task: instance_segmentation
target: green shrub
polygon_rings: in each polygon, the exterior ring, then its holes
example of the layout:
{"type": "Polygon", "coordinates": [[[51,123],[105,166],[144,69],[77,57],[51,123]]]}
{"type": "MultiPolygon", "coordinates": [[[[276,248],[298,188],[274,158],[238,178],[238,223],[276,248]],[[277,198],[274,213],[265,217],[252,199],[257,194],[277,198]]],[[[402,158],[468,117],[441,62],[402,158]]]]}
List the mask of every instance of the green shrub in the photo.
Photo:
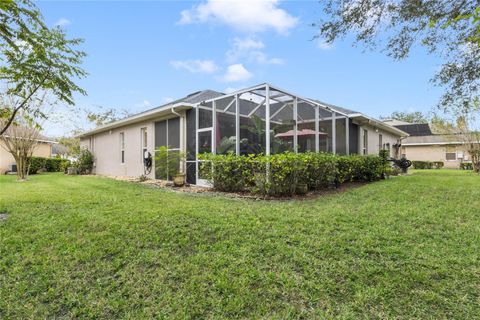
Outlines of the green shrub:
{"type": "Polygon", "coordinates": [[[433,167],[436,169],[440,169],[444,167],[444,162],[440,161],[433,161],[435,162],[431,162],[433,163],[433,167]]]}
{"type": "Polygon", "coordinates": [[[338,176],[339,172],[338,163],[338,156],[328,153],[316,153],[311,152],[296,155],[303,161],[303,168],[304,172],[299,174],[303,177],[299,180],[303,183],[306,182],[308,186],[309,190],[317,190],[333,186],[338,183],[338,176]]]}
{"type": "Polygon", "coordinates": [[[357,155],[347,156],[339,156],[327,153],[296,153],[287,152],[268,156],[260,155],[237,156],[232,153],[225,155],[204,154],[200,156],[201,163],[200,170],[200,175],[211,183],[215,189],[228,192],[234,192],[249,191],[265,195],[280,196],[288,196],[298,193],[302,193],[306,190],[317,190],[332,187],[344,182],[353,181],[373,181],[379,179],[386,171],[385,160],[377,156],[361,156],[357,155]]]}
{"type": "Polygon", "coordinates": [[[432,162],[428,161],[412,161],[412,164],[415,169],[439,169],[443,168],[444,164],[442,161],[436,161],[432,162]]]}
{"type": "Polygon", "coordinates": [[[227,155],[207,154],[203,154],[199,155],[200,160],[205,160],[201,163],[200,170],[200,175],[204,178],[210,181],[215,189],[228,192],[241,192],[251,189],[255,184],[253,171],[255,172],[254,168],[255,164],[255,155],[245,156],[237,156],[232,153],[225,154],[227,155]]]}
{"type": "Polygon", "coordinates": [[[87,174],[91,172],[93,168],[94,158],[92,153],[87,149],[82,149],[77,160],[74,164],[75,165],[73,166],[77,168],[79,174],[87,174]]]}
{"type": "Polygon", "coordinates": [[[463,163],[460,163],[460,169],[463,170],[473,170],[473,166],[472,163],[465,162],[461,162],[463,163]]]}
{"type": "Polygon", "coordinates": [[[427,161],[412,161],[412,165],[414,168],[415,169],[432,169],[433,165],[431,162],[427,161]]]}
{"type": "Polygon", "coordinates": [[[385,176],[388,177],[393,176],[397,176],[401,174],[402,172],[402,170],[400,168],[396,167],[387,167],[385,171],[385,176]]]}
{"type": "Polygon", "coordinates": [[[28,173],[29,174],[37,174],[39,170],[44,169],[45,169],[46,163],[46,158],[40,157],[30,157],[28,161],[29,168],[28,173]]]}
{"type": "Polygon", "coordinates": [[[46,161],[45,165],[45,169],[49,172],[65,172],[68,167],[69,167],[71,163],[70,160],[66,159],[56,158],[47,158],[46,161]]]}
{"type": "Polygon", "coordinates": [[[54,158],[34,157],[29,158],[29,174],[36,174],[40,170],[44,170],[48,172],[65,172],[66,168],[70,165],[70,161],[66,159],[54,158]]]}
{"type": "Polygon", "coordinates": [[[289,196],[295,193],[298,183],[307,183],[305,172],[302,173],[305,169],[304,163],[301,158],[301,157],[293,153],[288,152],[269,156],[260,156],[255,159],[257,165],[254,172],[256,192],[276,196],[289,196]]]}
{"type": "Polygon", "coordinates": [[[369,156],[351,155],[349,156],[339,156],[337,161],[338,163],[338,179],[339,183],[348,182],[370,182],[379,179],[386,169],[386,161],[378,156],[369,156]]]}
{"type": "Polygon", "coordinates": [[[58,171],[66,173],[69,166],[70,167],[71,165],[71,161],[67,159],[61,159],[60,164],[60,170],[58,171]]]}

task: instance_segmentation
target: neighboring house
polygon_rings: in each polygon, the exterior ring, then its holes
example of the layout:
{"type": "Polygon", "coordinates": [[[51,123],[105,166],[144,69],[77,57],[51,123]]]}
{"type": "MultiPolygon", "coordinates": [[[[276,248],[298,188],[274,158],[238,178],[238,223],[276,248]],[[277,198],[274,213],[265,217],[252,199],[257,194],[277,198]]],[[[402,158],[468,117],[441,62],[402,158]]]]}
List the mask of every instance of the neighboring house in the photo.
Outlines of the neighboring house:
{"type": "MultiPolygon", "coordinates": [[[[15,161],[12,155],[7,151],[3,141],[0,138],[0,174],[3,174],[7,172],[15,171],[16,165],[15,161]]],[[[38,141],[38,143],[34,149],[33,156],[38,157],[52,157],[52,146],[55,142],[50,140],[45,137],[41,137],[38,141]]]]}
{"type": "Polygon", "coordinates": [[[54,143],[52,146],[52,157],[58,157],[63,159],[67,159],[71,160],[68,156],[68,148],[65,146],[59,143],[54,143]]]}
{"type": "MultiPolygon", "coordinates": [[[[392,156],[399,156],[398,146],[401,139],[407,136],[404,131],[367,116],[361,113],[299,96],[267,84],[263,84],[228,94],[209,90],[199,91],[167,104],[96,128],[80,135],[80,146],[91,150],[95,158],[94,173],[103,175],[124,176],[139,176],[144,173],[143,156],[146,151],[154,155],[154,150],[161,146],[166,146],[173,151],[180,150],[186,153],[186,162],[183,168],[187,174],[187,182],[194,184],[201,184],[205,182],[198,172],[199,154],[208,152],[246,154],[258,153],[271,154],[289,151],[321,151],[342,154],[378,154],[380,149],[389,149],[392,156]]],[[[154,169],[148,177],[155,178],[154,169]]]]}
{"type": "Polygon", "coordinates": [[[444,168],[459,168],[461,162],[472,162],[463,144],[461,136],[454,134],[434,134],[431,130],[429,124],[414,124],[404,123],[402,124],[394,124],[394,126],[408,133],[410,136],[402,141],[401,156],[413,161],[439,161],[444,162],[444,168]]]}

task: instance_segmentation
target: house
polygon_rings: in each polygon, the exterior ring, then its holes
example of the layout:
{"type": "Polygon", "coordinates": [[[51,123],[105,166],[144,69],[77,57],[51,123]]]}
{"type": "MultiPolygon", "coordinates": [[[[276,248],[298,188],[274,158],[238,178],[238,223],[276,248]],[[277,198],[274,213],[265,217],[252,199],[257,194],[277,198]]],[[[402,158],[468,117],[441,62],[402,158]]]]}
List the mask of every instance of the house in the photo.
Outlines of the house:
{"type": "Polygon", "coordinates": [[[402,141],[401,148],[401,156],[413,161],[439,161],[443,162],[445,168],[459,168],[461,162],[471,162],[471,160],[460,135],[456,134],[437,134],[433,133],[428,123],[418,124],[411,124],[411,123],[388,120],[385,122],[390,124],[410,135],[402,141]]]}
{"type": "MultiPolygon", "coordinates": [[[[16,172],[16,165],[15,161],[13,157],[7,150],[4,143],[0,138],[0,174],[4,174],[8,172],[16,172]]],[[[42,136],[37,140],[38,142],[33,152],[33,156],[38,157],[45,157],[47,158],[52,157],[52,146],[55,142],[46,137],[42,136]]]]}
{"type": "MultiPolygon", "coordinates": [[[[199,154],[211,152],[221,154],[232,152],[239,154],[270,154],[292,151],[302,152],[311,151],[321,151],[342,154],[378,154],[380,149],[389,149],[392,156],[399,156],[399,140],[407,135],[404,131],[367,116],[359,112],[325,103],[318,100],[304,98],[268,84],[262,84],[227,94],[209,90],[198,91],[167,104],[96,128],[79,135],[81,148],[88,148],[95,155],[94,173],[105,175],[138,177],[145,172],[143,159],[146,152],[153,154],[158,147],[167,146],[172,152],[180,150],[187,154],[183,169],[187,175],[187,182],[194,184],[201,184],[205,182],[199,174],[199,154]]],[[[154,170],[149,174],[149,178],[155,178],[154,170]]]]}

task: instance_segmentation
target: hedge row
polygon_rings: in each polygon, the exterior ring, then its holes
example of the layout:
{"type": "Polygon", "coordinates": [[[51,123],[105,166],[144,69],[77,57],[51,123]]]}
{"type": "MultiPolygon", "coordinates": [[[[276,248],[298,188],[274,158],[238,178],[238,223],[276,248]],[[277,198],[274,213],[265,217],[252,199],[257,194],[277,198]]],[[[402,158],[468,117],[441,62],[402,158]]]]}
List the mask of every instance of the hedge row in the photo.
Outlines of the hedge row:
{"type": "Polygon", "coordinates": [[[34,157],[29,158],[29,174],[35,174],[39,172],[37,171],[43,170],[47,172],[65,172],[67,167],[70,166],[70,161],[66,159],[54,158],[34,157]]]}
{"type": "Polygon", "coordinates": [[[463,162],[461,163],[460,164],[460,169],[463,170],[473,170],[473,164],[470,162],[463,162]]]}
{"type": "Polygon", "coordinates": [[[202,155],[201,175],[211,183],[216,190],[230,192],[241,192],[248,191],[265,195],[282,196],[305,193],[309,190],[317,190],[334,187],[344,182],[359,181],[373,181],[378,179],[387,171],[388,163],[385,158],[377,156],[361,156],[357,155],[345,156],[340,156],[327,153],[284,153],[269,156],[257,155],[239,156],[232,154],[223,155],[207,154],[202,155]]]}
{"type": "Polygon", "coordinates": [[[439,169],[443,168],[444,164],[444,162],[440,161],[432,161],[434,162],[428,161],[412,161],[412,164],[415,169],[439,169]]]}

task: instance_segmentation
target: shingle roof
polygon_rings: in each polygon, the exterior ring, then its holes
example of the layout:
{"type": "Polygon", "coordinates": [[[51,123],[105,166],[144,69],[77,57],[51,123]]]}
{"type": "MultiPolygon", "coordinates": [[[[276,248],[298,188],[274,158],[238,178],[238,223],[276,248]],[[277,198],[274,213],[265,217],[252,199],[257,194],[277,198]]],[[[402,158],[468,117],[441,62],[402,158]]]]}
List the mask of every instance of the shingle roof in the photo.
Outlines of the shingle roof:
{"type": "Polygon", "coordinates": [[[201,90],[203,91],[198,91],[190,94],[181,98],[157,107],[149,109],[133,115],[131,116],[134,116],[149,112],[156,110],[158,110],[174,105],[178,103],[188,103],[193,104],[218,97],[224,95],[224,93],[219,92],[212,90],[201,90]]]}
{"type": "Polygon", "coordinates": [[[399,125],[395,125],[395,127],[400,129],[401,130],[408,133],[411,136],[427,136],[432,135],[432,132],[430,128],[429,124],[425,123],[423,124],[417,124],[399,125]]]}
{"type": "Polygon", "coordinates": [[[338,111],[348,115],[362,113],[357,111],[356,111],[342,107],[324,102],[317,99],[309,99],[316,102],[317,102],[326,106],[332,109],[338,110],[338,111]]]}

